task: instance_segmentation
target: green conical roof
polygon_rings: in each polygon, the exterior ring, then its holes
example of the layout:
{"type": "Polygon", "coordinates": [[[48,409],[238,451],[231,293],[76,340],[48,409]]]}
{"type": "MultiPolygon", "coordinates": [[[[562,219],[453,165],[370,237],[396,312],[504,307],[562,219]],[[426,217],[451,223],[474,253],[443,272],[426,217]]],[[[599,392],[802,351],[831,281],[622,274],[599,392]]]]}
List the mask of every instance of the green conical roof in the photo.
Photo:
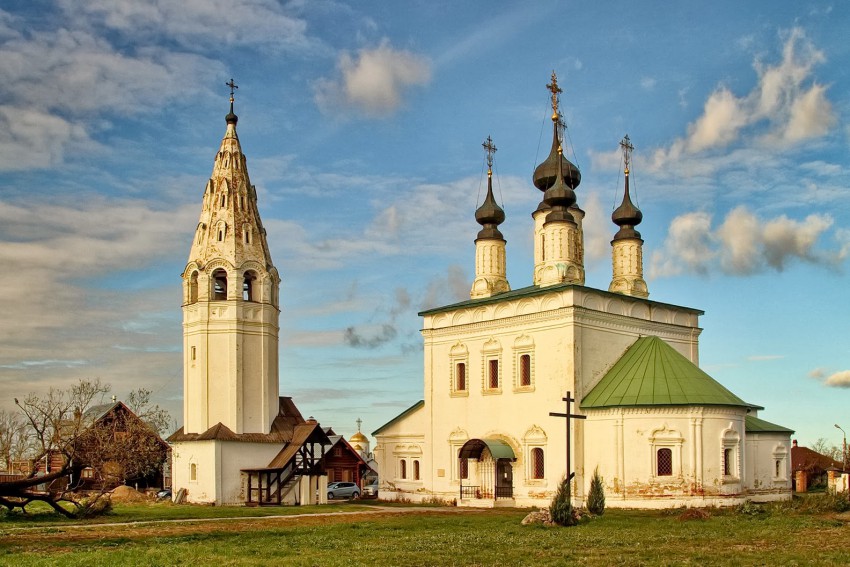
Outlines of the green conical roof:
{"type": "Polygon", "coordinates": [[[637,339],[606,374],[600,382],[584,397],[581,403],[582,409],[594,408],[644,406],[718,405],[727,406],[751,407],[658,337],[650,336],[637,339]]]}

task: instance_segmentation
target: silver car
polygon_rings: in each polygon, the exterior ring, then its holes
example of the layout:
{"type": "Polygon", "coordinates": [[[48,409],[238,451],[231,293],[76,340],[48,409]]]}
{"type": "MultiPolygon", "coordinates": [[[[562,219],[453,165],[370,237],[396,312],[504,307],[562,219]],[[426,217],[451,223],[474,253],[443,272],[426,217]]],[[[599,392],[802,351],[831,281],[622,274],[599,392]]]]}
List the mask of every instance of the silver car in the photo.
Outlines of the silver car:
{"type": "Polygon", "coordinates": [[[354,482],[333,482],[328,485],[327,494],[327,498],[330,500],[342,498],[351,498],[356,499],[360,497],[360,489],[354,482]]]}
{"type": "Polygon", "coordinates": [[[363,496],[365,497],[378,498],[378,481],[376,480],[373,482],[363,487],[363,496]]]}

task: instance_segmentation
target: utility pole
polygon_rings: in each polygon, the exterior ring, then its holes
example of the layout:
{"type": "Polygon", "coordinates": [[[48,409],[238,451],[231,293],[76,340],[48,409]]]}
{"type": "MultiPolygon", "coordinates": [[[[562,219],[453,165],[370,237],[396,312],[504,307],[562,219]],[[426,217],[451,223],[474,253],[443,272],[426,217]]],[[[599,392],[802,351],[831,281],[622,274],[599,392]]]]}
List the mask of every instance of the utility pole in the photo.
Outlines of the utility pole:
{"type": "MultiPolygon", "coordinates": [[[[843,435],[842,458],[842,477],[849,474],[848,467],[848,456],[847,449],[846,432],[837,424],[833,424],[837,429],[841,430],[843,435]]],[[[848,499],[850,499],[850,479],[848,479],[848,499]]]]}

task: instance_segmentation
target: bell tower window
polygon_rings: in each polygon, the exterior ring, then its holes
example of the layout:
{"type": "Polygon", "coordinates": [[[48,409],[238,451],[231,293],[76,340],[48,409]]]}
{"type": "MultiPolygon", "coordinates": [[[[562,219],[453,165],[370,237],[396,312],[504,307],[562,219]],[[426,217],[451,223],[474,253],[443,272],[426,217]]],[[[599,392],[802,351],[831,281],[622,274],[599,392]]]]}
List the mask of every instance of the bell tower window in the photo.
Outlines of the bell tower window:
{"type": "Polygon", "coordinates": [[[218,269],[213,272],[213,300],[227,300],[227,275],[226,271],[222,269],[218,269]]]}
{"type": "Polygon", "coordinates": [[[242,298],[245,301],[257,301],[257,297],[255,297],[255,293],[254,284],[256,280],[256,276],[251,272],[246,272],[243,279],[242,298]]]}
{"type": "Polygon", "coordinates": [[[198,272],[193,272],[189,280],[188,301],[190,304],[198,302],[198,272]]]}

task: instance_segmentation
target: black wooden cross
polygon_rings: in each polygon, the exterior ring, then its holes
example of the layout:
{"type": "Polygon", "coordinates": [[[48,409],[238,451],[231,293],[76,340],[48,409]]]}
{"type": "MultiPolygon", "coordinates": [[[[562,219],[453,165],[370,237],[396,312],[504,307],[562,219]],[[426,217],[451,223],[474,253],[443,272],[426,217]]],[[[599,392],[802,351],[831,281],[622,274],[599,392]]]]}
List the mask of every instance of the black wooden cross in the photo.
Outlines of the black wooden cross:
{"type": "Polygon", "coordinates": [[[586,416],[571,413],[571,403],[577,401],[571,397],[571,392],[567,390],[566,395],[567,396],[561,399],[566,403],[566,413],[549,412],[549,416],[562,417],[566,418],[566,473],[567,481],[570,482],[575,475],[575,473],[570,471],[571,467],[570,449],[571,435],[571,419],[586,419],[586,416]]]}

